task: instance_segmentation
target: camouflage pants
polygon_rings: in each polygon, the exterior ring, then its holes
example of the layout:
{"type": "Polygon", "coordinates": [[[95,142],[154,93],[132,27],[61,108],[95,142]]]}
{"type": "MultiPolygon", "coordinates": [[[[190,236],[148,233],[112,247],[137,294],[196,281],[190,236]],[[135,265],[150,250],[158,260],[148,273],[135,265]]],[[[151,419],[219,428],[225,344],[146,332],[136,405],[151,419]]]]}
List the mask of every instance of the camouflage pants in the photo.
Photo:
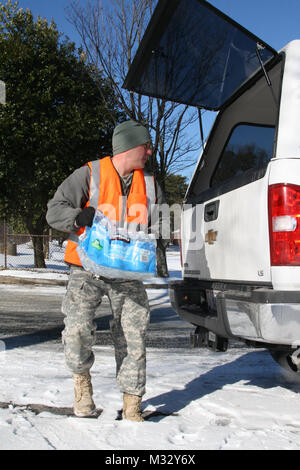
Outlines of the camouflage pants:
{"type": "Polygon", "coordinates": [[[147,295],[142,282],[138,281],[110,280],[96,277],[81,268],[72,267],[66,295],[63,301],[62,310],[65,326],[62,336],[67,367],[74,373],[81,373],[91,368],[94,362],[94,355],[92,349],[96,339],[96,324],[94,320],[96,310],[101,303],[103,296],[107,295],[109,299],[112,313],[112,319],[109,324],[115,348],[117,382],[121,392],[142,396],[145,392],[146,372],[146,354],[145,341],[146,331],[150,318],[150,310],[147,295]]]}

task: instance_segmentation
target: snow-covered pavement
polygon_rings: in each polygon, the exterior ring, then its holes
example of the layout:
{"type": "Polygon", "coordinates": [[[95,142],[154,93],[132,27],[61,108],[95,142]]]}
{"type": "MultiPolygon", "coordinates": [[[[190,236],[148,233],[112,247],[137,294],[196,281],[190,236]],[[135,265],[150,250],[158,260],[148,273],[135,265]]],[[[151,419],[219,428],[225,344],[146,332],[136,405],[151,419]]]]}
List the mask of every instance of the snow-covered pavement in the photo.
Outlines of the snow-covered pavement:
{"type": "MultiPolygon", "coordinates": [[[[148,410],[155,409],[174,415],[153,417],[143,423],[115,420],[122,406],[121,397],[115,382],[115,370],[113,348],[95,346],[96,362],[92,370],[96,405],[105,410],[97,420],[60,417],[45,412],[37,416],[31,412],[12,407],[0,410],[0,449],[22,449],[97,450],[171,450],[222,449],[273,449],[298,450],[300,446],[300,385],[291,381],[284,371],[274,362],[267,352],[234,347],[226,353],[215,353],[205,350],[192,350],[148,349],[148,379],[147,392],[143,400],[143,408],[148,410]]],[[[63,351],[60,345],[47,344],[9,350],[1,353],[0,401],[12,401],[18,404],[39,403],[57,406],[72,406],[73,393],[71,376],[64,367],[63,351]]]]}

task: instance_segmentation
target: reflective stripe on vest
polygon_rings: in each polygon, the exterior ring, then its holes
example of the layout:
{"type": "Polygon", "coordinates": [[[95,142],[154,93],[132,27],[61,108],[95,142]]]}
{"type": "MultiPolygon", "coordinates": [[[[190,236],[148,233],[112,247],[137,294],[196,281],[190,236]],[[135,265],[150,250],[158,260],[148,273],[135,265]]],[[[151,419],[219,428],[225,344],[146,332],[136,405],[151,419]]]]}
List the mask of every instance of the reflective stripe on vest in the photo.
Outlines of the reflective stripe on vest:
{"type": "MultiPolygon", "coordinates": [[[[88,165],[91,170],[89,200],[85,207],[90,206],[101,210],[108,215],[107,209],[112,209],[117,216],[115,222],[117,226],[125,227],[129,231],[147,231],[151,218],[151,207],[156,203],[156,193],[154,179],[152,175],[145,171],[137,169],[134,173],[131,188],[128,197],[122,195],[121,185],[119,177],[112,164],[110,157],[103,158],[105,159],[88,162],[88,165]],[[102,182],[100,185],[101,177],[101,171],[105,170],[102,177],[102,182]],[[119,202],[118,207],[115,207],[118,196],[119,202]],[[118,186],[118,192],[113,185],[118,186]],[[109,201],[109,205],[107,208],[107,201],[109,201]],[[139,211],[139,208],[143,209],[144,206],[144,210],[139,211]],[[140,188],[144,185],[144,189],[140,188]]],[[[79,235],[83,232],[83,229],[76,233],[70,233],[69,240],[66,248],[65,257],[65,261],[72,264],[81,265],[81,263],[76,249],[78,242],[79,235]]]]}

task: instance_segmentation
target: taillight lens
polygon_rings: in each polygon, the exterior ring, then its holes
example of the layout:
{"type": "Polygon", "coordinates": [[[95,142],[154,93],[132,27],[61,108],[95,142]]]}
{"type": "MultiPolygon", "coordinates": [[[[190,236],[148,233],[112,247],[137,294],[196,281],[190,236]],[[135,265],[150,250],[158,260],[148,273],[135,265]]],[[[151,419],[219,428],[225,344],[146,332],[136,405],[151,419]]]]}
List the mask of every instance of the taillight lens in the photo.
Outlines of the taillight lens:
{"type": "Polygon", "coordinates": [[[300,186],[288,184],[277,184],[269,186],[269,222],[270,244],[271,265],[276,266],[300,266],[300,225],[299,221],[300,217],[300,186]]]}

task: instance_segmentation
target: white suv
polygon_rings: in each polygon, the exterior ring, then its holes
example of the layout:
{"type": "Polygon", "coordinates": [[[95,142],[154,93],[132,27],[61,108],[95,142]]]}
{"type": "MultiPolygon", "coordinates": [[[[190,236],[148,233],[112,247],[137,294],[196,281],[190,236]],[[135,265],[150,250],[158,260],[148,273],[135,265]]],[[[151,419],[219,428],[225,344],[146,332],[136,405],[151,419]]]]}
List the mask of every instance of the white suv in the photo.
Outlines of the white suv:
{"type": "Polygon", "coordinates": [[[300,40],[292,41],[279,53],[204,0],[160,0],[124,84],[126,88],[144,94],[219,112],[194,172],[187,191],[182,212],[181,240],[183,281],[169,282],[169,292],[173,307],[182,318],[197,326],[195,338],[199,344],[210,346],[217,350],[226,350],[229,338],[243,339],[248,345],[268,348],[276,360],[294,371],[298,371],[300,348],[300,73],[300,40]]]}

